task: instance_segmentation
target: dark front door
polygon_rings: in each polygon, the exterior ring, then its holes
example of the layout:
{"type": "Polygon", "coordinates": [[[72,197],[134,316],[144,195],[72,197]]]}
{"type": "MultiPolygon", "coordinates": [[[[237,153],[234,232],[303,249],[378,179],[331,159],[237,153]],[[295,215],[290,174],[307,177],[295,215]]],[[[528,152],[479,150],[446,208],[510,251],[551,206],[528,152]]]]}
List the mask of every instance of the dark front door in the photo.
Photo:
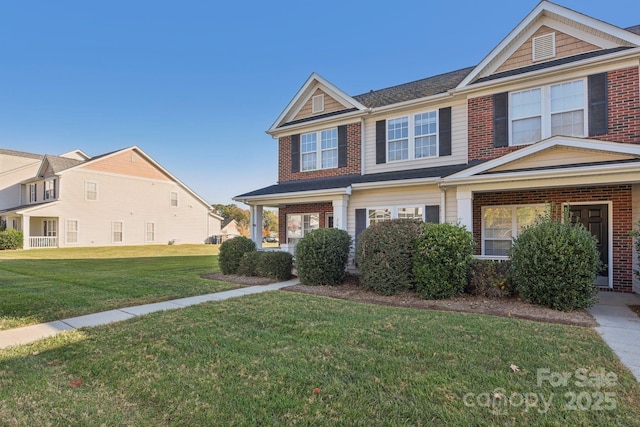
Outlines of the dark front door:
{"type": "Polygon", "coordinates": [[[605,267],[599,274],[608,278],[609,247],[608,212],[608,205],[577,205],[570,207],[571,216],[573,221],[582,223],[597,239],[597,248],[600,254],[601,261],[605,267]]]}

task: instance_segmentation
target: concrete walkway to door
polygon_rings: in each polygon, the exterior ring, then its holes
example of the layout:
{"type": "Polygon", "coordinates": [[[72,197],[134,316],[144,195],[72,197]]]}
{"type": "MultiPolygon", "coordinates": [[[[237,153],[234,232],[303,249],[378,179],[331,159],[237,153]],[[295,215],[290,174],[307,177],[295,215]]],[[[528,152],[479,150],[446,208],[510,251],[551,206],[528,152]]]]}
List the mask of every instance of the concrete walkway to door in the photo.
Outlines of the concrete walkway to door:
{"type": "Polygon", "coordinates": [[[172,300],[117,309],[70,318],[12,329],[0,331],[0,349],[31,343],[41,339],[51,337],[63,332],[79,328],[92,327],[125,320],[158,311],[177,309],[210,301],[219,301],[240,296],[277,290],[298,284],[300,280],[296,278],[288,281],[266,285],[252,286],[203,295],[189,297],[172,300]]]}
{"type": "Polygon", "coordinates": [[[640,383],[640,317],[629,308],[630,304],[640,306],[640,296],[635,294],[614,292],[600,292],[598,303],[588,310],[600,326],[595,329],[613,350],[624,365],[630,369],[640,383]]]}

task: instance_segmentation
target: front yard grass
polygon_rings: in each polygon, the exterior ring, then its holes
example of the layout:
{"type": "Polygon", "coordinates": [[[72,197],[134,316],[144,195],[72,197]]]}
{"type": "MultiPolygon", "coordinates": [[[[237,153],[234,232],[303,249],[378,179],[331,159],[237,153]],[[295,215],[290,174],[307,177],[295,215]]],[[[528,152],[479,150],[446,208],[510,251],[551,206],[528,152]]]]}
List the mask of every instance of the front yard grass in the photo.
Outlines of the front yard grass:
{"type": "Polygon", "coordinates": [[[0,330],[118,308],[220,291],[233,288],[238,285],[202,279],[201,275],[218,271],[217,257],[218,245],[158,245],[145,246],[55,249],[20,251],[0,251],[0,330]]]}
{"type": "Polygon", "coordinates": [[[0,351],[0,419],[4,425],[134,425],[138,426],[229,425],[280,425],[425,426],[441,425],[480,426],[545,425],[631,426],[640,424],[640,386],[592,329],[478,315],[375,306],[296,293],[275,291],[172,311],[156,313],[117,324],[70,332],[33,344],[0,351]],[[587,383],[579,375],[596,377],[602,373],[608,376],[608,385],[587,383]],[[558,384],[556,375],[568,373],[567,383],[558,384]]]}

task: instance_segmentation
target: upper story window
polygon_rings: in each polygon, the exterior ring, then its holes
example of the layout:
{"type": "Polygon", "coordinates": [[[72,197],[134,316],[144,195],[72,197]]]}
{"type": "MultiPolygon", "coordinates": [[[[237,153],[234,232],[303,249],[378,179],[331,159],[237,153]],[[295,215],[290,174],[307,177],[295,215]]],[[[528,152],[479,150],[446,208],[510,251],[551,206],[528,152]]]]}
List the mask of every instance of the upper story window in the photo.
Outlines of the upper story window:
{"type": "Polygon", "coordinates": [[[338,132],[336,128],[300,135],[300,146],[302,170],[307,171],[321,169],[335,168],[338,167],[338,132]]]}
{"type": "Polygon", "coordinates": [[[408,160],[438,156],[438,119],[436,111],[431,111],[387,120],[387,160],[391,162],[393,161],[408,160]]]}
{"type": "Polygon", "coordinates": [[[29,202],[32,203],[37,201],[37,184],[33,183],[35,184],[29,184],[28,188],[29,194],[29,202]]]}
{"type": "Polygon", "coordinates": [[[56,198],[56,181],[55,179],[51,179],[44,182],[44,200],[51,200],[56,198]]]}
{"type": "Polygon", "coordinates": [[[94,201],[97,200],[98,196],[98,186],[96,182],[87,181],[85,184],[85,199],[94,201]]]}
{"type": "Polygon", "coordinates": [[[587,133],[585,80],[579,80],[516,92],[510,93],[510,123],[511,145],[521,145],[537,142],[555,135],[575,136],[584,137],[587,133]]]}
{"type": "Polygon", "coordinates": [[[170,195],[170,206],[173,207],[177,207],[178,205],[178,193],[176,192],[171,192],[170,195]]]}

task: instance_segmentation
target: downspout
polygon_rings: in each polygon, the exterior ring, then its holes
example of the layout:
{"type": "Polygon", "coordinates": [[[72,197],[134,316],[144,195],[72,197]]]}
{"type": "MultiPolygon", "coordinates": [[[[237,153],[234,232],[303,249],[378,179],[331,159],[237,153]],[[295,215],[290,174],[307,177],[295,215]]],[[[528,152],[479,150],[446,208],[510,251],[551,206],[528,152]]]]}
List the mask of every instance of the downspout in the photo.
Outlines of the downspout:
{"type": "Polygon", "coordinates": [[[446,223],[446,188],[442,187],[439,183],[439,188],[441,192],[441,197],[440,216],[440,223],[446,223]]]}
{"type": "Polygon", "coordinates": [[[361,155],[361,175],[364,175],[366,173],[365,150],[366,130],[365,121],[363,117],[361,117],[361,147],[360,151],[361,155]]]}

